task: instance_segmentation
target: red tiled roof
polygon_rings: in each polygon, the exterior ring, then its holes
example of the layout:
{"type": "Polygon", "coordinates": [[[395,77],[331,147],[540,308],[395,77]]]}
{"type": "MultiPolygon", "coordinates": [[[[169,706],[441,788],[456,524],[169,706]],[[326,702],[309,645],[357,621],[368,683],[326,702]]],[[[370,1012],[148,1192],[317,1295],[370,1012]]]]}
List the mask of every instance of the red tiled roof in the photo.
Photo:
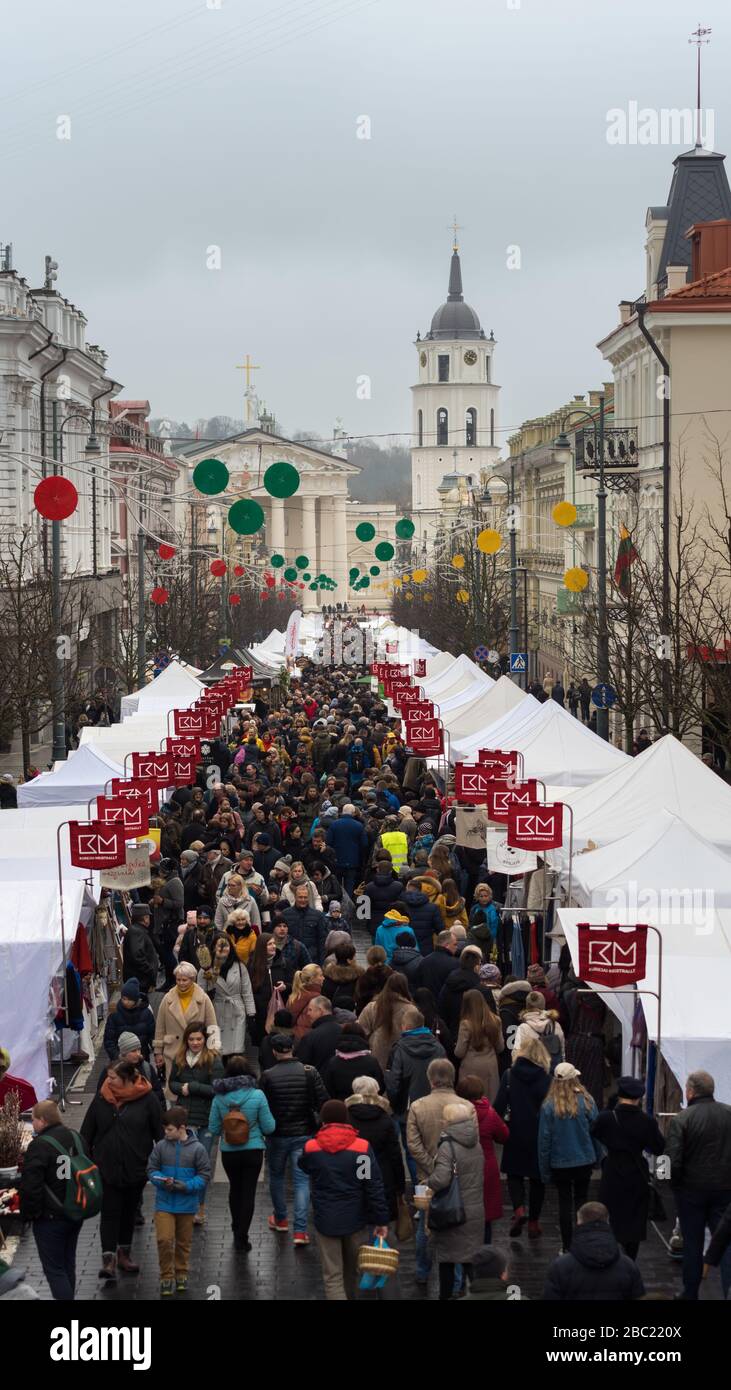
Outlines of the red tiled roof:
{"type": "Polygon", "coordinates": [[[731,267],[727,267],[681,287],[665,296],[666,300],[710,299],[727,298],[731,293],[731,267]]]}
{"type": "Polygon", "coordinates": [[[116,399],[110,403],[111,407],[111,415],[117,416],[125,411],[143,411],[148,415],[150,410],[150,402],[147,400],[124,400],[116,399]]]}

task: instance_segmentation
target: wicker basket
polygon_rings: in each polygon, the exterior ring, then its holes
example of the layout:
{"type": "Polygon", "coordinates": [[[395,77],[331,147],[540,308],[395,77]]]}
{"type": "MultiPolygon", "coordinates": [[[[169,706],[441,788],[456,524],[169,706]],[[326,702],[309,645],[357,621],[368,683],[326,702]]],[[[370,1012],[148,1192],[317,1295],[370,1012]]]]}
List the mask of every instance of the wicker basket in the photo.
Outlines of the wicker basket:
{"type": "Polygon", "coordinates": [[[392,1275],[398,1270],[399,1262],[399,1250],[390,1248],[385,1248],[381,1243],[374,1245],[364,1245],[359,1247],[358,1256],[358,1272],[382,1275],[392,1275]]]}

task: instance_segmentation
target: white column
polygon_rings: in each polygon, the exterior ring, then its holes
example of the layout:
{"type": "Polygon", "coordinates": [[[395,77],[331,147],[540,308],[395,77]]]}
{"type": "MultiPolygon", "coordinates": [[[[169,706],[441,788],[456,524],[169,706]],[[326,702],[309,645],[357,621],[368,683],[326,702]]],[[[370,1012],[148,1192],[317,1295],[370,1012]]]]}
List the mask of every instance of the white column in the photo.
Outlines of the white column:
{"type": "Polygon", "coordinates": [[[333,596],[336,602],[347,603],[348,597],[348,565],[347,542],[346,499],[345,495],[337,495],[332,498],[332,513],[331,517],[332,535],[332,548],[331,553],[333,557],[331,573],[337,584],[337,588],[333,592],[333,596]]]}
{"type": "Polygon", "coordinates": [[[284,506],[281,498],[270,497],[269,543],[270,553],[284,553],[285,549],[284,506]]]}
{"type": "MultiPolygon", "coordinates": [[[[315,578],[319,571],[317,564],[317,536],[316,513],[316,497],[304,495],[299,497],[301,509],[301,553],[307,556],[309,562],[308,570],[315,578]]],[[[318,596],[318,591],[312,591],[307,588],[303,591],[303,607],[307,612],[317,608],[318,596]]]]}

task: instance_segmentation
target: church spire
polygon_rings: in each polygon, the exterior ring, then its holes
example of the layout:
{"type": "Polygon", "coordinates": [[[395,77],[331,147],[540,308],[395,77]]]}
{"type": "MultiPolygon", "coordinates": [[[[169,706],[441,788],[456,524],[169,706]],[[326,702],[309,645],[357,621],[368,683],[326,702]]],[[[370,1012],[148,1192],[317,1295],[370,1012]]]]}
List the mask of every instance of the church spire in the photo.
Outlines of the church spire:
{"type": "Polygon", "coordinates": [[[448,302],[462,302],[464,297],[462,284],[461,265],[458,249],[456,247],[453,251],[451,260],[448,293],[448,302]]]}

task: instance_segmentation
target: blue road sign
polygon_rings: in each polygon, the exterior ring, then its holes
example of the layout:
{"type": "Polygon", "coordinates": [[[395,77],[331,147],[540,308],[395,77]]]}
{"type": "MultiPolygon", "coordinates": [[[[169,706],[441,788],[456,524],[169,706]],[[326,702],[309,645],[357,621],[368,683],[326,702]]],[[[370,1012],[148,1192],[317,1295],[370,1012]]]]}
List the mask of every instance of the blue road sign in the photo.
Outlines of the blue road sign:
{"type": "Polygon", "coordinates": [[[510,652],[510,665],[509,669],[511,674],[516,673],[521,674],[527,672],[528,666],[528,657],[526,652],[510,652]]]}
{"type": "Polygon", "coordinates": [[[607,684],[598,684],[592,691],[592,703],[598,708],[609,708],[613,706],[617,699],[617,694],[613,687],[607,684]]]}

